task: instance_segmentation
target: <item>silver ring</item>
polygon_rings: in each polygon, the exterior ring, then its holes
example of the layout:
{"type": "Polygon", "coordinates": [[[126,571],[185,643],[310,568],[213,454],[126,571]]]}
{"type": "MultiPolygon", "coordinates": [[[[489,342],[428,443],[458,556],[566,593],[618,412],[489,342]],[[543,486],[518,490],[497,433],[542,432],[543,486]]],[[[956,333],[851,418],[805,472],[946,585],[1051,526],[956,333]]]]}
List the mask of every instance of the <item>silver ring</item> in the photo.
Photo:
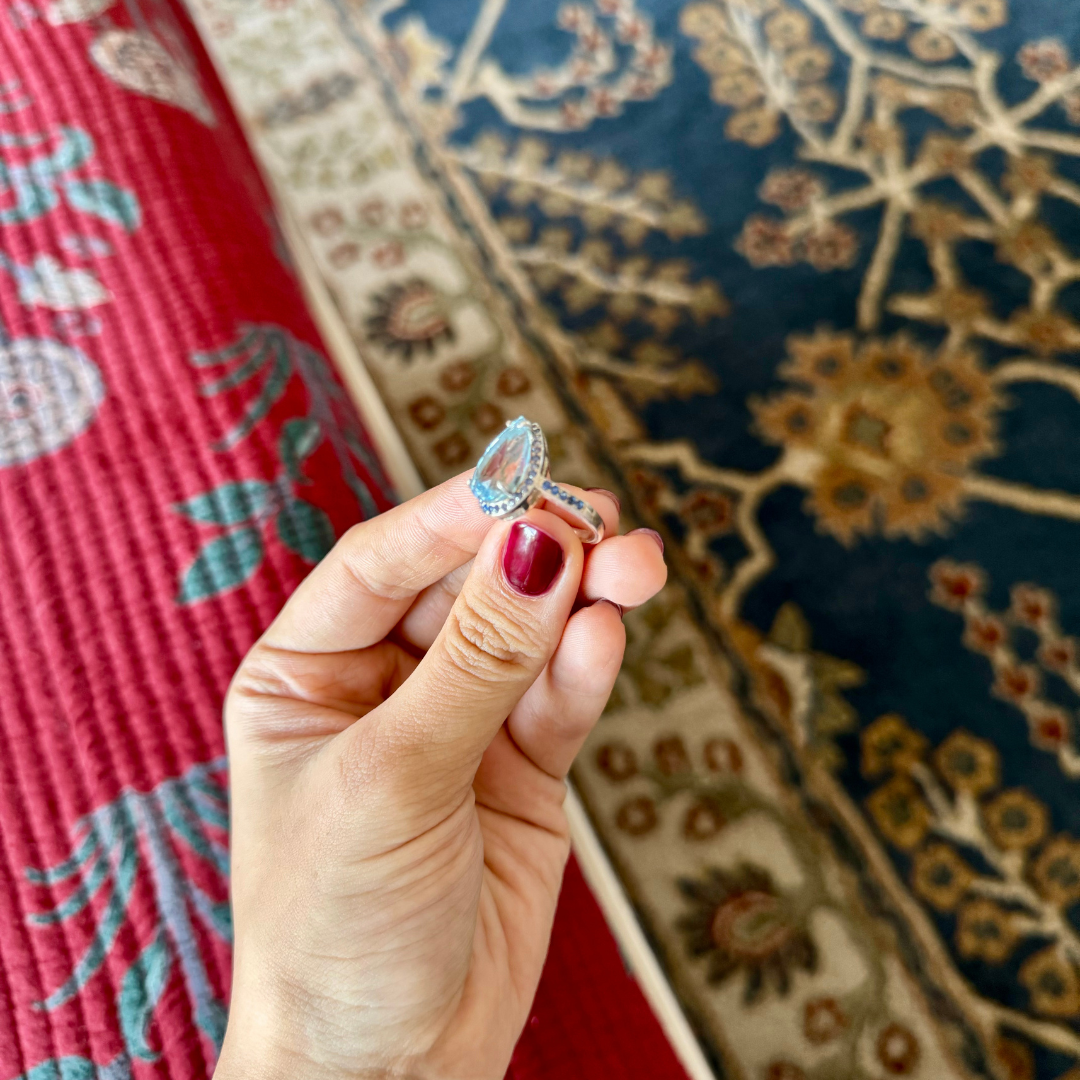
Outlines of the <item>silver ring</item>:
{"type": "Polygon", "coordinates": [[[546,500],[575,518],[574,530],[586,545],[598,543],[604,536],[604,520],[591,504],[565,490],[550,479],[550,463],[546,439],[540,426],[522,416],[507,423],[504,429],[490,442],[478,462],[469,485],[485,515],[511,521],[546,500]]]}

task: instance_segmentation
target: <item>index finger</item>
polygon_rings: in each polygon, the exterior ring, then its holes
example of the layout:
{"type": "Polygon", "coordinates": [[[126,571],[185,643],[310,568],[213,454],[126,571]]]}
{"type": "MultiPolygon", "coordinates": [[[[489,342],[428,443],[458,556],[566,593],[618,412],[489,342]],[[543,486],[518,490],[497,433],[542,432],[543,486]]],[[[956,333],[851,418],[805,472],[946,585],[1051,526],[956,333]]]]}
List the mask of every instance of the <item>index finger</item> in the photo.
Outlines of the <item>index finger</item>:
{"type": "Polygon", "coordinates": [[[372,519],[352,527],[301,584],[263,636],[263,641],[273,647],[298,652],[339,652],[365,648],[383,639],[407,610],[419,592],[473,558],[494,521],[484,515],[468,487],[471,469],[372,519]]]}

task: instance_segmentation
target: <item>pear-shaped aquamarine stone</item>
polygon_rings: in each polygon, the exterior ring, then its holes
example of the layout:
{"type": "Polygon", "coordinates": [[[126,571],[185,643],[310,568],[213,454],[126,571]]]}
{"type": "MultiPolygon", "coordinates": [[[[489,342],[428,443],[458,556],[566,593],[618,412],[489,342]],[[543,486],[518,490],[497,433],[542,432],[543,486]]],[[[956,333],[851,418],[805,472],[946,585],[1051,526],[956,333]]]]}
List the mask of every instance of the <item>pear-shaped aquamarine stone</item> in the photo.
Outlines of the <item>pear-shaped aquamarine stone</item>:
{"type": "Polygon", "coordinates": [[[534,436],[528,421],[520,417],[505,428],[489,445],[479,461],[471,481],[472,491],[483,504],[499,503],[509,499],[516,499],[524,495],[524,482],[528,474],[533,447],[534,436]]]}

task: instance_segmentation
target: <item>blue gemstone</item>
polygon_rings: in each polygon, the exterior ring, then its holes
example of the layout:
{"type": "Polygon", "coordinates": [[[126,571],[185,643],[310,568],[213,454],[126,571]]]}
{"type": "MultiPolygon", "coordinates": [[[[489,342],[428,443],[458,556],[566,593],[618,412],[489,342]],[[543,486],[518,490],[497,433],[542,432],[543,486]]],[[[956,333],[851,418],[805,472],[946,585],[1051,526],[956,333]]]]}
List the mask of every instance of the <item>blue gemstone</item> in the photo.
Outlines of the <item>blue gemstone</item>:
{"type": "Polygon", "coordinates": [[[504,428],[490,443],[479,460],[470,483],[471,490],[482,504],[515,501],[523,497],[527,492],[529,478],[528,466],[536,441],[531,427],[525,417],[520,417],[504,428]]]}

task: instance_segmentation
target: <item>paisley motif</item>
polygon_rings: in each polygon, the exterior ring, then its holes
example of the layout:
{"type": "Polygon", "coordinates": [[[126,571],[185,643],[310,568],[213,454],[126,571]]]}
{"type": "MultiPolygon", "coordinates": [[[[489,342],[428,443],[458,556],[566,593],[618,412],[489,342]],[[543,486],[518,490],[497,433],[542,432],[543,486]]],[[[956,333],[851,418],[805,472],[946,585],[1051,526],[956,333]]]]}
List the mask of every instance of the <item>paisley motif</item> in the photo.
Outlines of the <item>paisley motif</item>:
{"type": "Polygon", "coordinates": [[[100,35],[91,46],[91,57],[102,71],[122,87],[186,110],[209,127],[216,123],[213,111],[198,85],[192,72],[167,51],[157,39],[148,32],[123,29],[111,29],[100,35]]]}

